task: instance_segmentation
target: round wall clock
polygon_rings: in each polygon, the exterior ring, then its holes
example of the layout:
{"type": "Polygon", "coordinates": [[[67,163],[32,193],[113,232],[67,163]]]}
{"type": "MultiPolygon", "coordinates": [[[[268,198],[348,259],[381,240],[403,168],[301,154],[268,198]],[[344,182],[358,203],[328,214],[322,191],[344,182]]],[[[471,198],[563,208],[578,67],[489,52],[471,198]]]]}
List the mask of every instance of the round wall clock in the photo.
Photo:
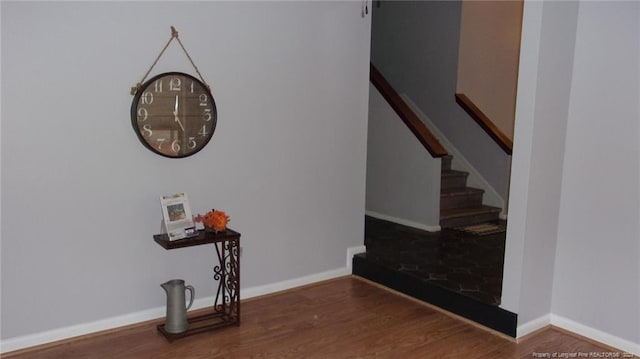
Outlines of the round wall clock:
{"type": "Polygon", "coordinates": [[[146,148],[162,156],[173,158],[181,158],[193,155],[203,149],[213,136],[217,121],[217,112],[213,96],[207,86],[199,80],[188,74],[176,72],[170,72],[157,75],[144,83],[135,94],[132,104],[131,113],[132,125],[139,139],[146,148]]]}

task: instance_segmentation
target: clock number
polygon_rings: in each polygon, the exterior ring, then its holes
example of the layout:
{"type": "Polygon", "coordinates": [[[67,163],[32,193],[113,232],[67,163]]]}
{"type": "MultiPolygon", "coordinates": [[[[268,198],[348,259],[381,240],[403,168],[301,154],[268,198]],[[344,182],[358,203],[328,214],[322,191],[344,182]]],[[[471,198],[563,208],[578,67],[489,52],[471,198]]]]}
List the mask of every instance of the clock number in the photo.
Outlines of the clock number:
{"type": "Polygon", "coordinates": [[[193,149],[196,148],[197,144],[195,140],[195,137],[189,137],[188,147],[189,149],[193,149]]]}
{"type": "Polygon", "coordinates": [[[157,80],[154,84],[154,89],[156,93],[160,93],[163,92],[163,85],[162,80],[157,80]]]}
{"type": "Polygon", "coordinates": [[[202,117],[204,121],[210,121],[212,118],[212,110],[207,108],[208,109],[204,109],[204,111],[202,117]]]}
{"type": "Polygon", "coordinates": [[[194,83],[195,82],[191,81],[190,88],[190,92],[193,93],[194,93],[194,83]]]}
{"type": "Polygon", "coordinates": [[[151,137],[153,134],[152,130],[150,125],[147,124],[143,126],[143,132],[145,133],[145,137],[151,137]]]}
{"type": "Polygon", "coordinates": [[[170,81],[170,91],[181,91],[181,82],[180,78],[172,78],[170,81]]]}
{"type": "Polygon", "coordinates": [[[178,153],[180,151],[181,147],[179,141],[180,140],[174,140],[171,145],[171,149],[176,153],[178,153]]]}
{"type": "Polygon", "coordinates": [[[206,94],[200,94],[199,96],[200,106],[202,107],[207,106],[207,99],[208,99],[206,94]]]}
{"type": "Polygon", "coordinates": [[[145,91],[142,95],[141,98],[141,102],[143,105],[146,104],[152,104],[154,100],[153,93],[149,91],[145,91]]]}
{"type": "Polygon", "coordinates": [[[162,145],[166,140],[166,138],[157,138],[156,140],[158,144],[158,147],[157,145],[158,150],[162,150],[162,145]]]}
{"type": "Polygon", "coordinates": [[[145,109],[147,108],[140,107],[137,112],[138,116],[138,121],[146,121],[148,117],[148,111],[145,109]]]}
{"type": "Polygon", "coordinates": [[[203,136],[205,136],[209,133],[206,130],[206,125],[203,125],[201,130],[197,133],[200,134],[203,136]]]}

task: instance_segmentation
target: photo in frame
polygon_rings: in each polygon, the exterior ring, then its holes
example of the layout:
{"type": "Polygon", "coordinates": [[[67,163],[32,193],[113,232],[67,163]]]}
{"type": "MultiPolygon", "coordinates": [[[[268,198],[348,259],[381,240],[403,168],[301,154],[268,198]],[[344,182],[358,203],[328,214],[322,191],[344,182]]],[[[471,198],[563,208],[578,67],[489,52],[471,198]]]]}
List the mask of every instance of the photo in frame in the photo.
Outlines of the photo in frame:
{"type": "Polygon", "coordinates": [[[186,238],[198,235],[198,231],[196,230],[188,200],[188,196],[184,193],[179,193],[160,197],[163,217],[162,226],[162,233],[167,233],[168,237],[170,241],[186,238]]]}

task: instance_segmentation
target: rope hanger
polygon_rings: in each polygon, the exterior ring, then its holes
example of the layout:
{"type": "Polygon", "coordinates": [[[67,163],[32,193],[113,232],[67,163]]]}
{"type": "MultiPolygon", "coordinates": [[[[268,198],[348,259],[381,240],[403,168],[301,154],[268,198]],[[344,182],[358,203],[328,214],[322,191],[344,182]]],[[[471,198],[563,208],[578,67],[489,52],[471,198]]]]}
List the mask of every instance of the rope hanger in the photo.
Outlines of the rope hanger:
{"type": "Polygon", "coordinates": [[[207,82],[204,79],[191,57],[182,43],[179,38],[178,33],[174,26],[171,26],[171,37],[153,63],[149,69],[145,74],[140,82],[138,82],[135,86],[131,87],[131,95],[135,95],[141,87],[147,77],[159,60],[160,58],[173,40],[176,39],[198,75],[199,75],[200,79],[207,87],[211,92],[211,89],[207,82]]]}

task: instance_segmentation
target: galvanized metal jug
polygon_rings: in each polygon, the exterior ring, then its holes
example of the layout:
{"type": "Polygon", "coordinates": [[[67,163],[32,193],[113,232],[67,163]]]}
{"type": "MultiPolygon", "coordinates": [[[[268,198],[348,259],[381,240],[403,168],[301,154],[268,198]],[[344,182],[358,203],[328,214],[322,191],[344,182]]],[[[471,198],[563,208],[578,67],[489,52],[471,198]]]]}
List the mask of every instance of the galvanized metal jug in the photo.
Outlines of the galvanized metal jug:
{"type": "Polygon", "coordinates": [[[188,323],[186,313],[193,303],[195,292],[194,287],[190,285],[185,285],[185,281],[180,279],[174,279],[160,285],[165,290],[167,297],[166,322],[164,330],[169,333],[182,333],[188,329],[188,323]],[[190,291],[190,300],[188,305],[186,305],[186,291],[190,291]]]}

